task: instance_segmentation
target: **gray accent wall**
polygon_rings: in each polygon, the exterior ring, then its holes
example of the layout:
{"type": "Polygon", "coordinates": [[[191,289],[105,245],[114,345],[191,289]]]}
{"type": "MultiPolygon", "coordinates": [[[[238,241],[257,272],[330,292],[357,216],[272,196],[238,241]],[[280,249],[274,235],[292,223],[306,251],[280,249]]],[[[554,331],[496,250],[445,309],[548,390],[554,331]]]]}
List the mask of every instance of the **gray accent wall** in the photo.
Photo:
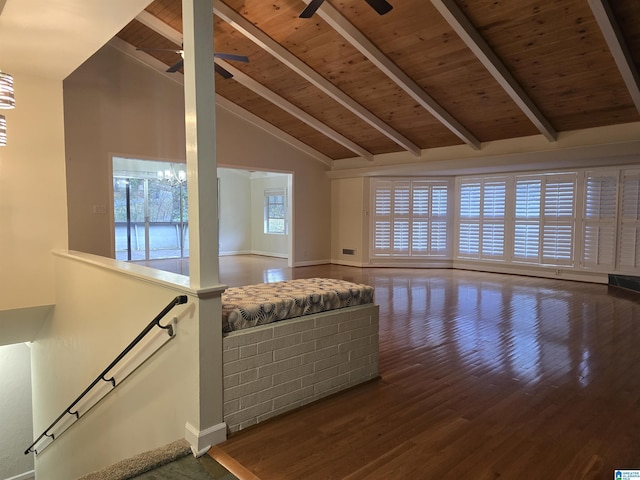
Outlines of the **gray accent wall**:
{"type": "MultiPolygon", "coordinates": [[[[111,159],[113,155],[177,162],[185,162],[184,103],[182,86],[108,45],[97,52],[64,81],[64,103],[69,249],[105,256],[112,256],[111,159]]],[[[219,167],[224,167],[293,173],[293,213],[293,264],[325,263],[331,258],[331,187],[326,172],[329,167],[225,109],[218,107],[216,111],[217,161],[219,167]]]]}

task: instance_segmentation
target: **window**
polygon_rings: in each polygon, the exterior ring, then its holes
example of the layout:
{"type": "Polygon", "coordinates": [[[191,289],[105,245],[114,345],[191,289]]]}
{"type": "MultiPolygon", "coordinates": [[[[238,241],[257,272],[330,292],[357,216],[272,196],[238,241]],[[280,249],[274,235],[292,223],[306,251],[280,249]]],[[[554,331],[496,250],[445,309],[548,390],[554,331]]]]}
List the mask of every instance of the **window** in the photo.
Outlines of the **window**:
{"type": "Polygon", "coordinates": [[[640,267],[640,170],[627,170],[622,172],[621,193],[622,199],[621,204],[620,227],[619,233],[618,268],[622,270],[627,270],[640,267]]]}
{"type": "Polygon", "coordinates": [[[573,250],[575,215],[574,201],[575,191],[575,174],[569,174],[550,177],[546,177],[544,201],[542,234],[542,257],[540,263],[555,265],[573,265],[573,250]]]}
{"type": "Polygon", "coordinates": [[[463,183],[460,188],[460,202],[459,215],[460,219],[459,228],[458,254],[463,257],[474,258],[479,258],[480,230],[480,209],[481,183],[463,183]]]}
{"type": "Polygon", "coordinates": [[[188,232],[188,203],[186,174],[184,164],[135,159],[114,156],[112,160],[113,164],[113,203],[115,250],[115,258],[119,260],[144,260],[165,258],[188,257],[189,253],[188,232]]]}
{"type": "Polygon", "coordinates": [[[544,176],[526,177],[516,177],[514,241],[514,260],[527,263],[566,266],[573,265],[573,248],[575,217],[574,197],[575,193],[576,173],[544,176]]]}
{"type": "Polygon", "coordinates": [[[459,215],[458,248],[457,256],[460,258],[504,260],[504,236],[506,179],[475,179],[461,181],[459,193],[459,215]]]}
{"type": "Polygon", "coordinates": [[[604,171],[596,172],[590,171],[585,173],[584,215],[583,226],[582,266],[591,269],[610,270],[614,268],[616,231],[617,225],[617,190],[619,171],[604,171]]]}
{"type": "Polygon", "coordinates": [[[448,240],[447,236],[448,224],[447,214],[448,210],[448,182],[419,180],[373,180],[373,251],[375,256],[446,256],[448,252],[448,240]]]}
{"type": "Polygon", "coordinates": [[[527,262],[538,263],[539,259],[540,208],[540,202],[541,180],[518,180],[516,186],[515,226],[514,235],[514,259],[527,262]]]}
{"type": "Polygon", "coordinates": [[[286,189],[282,188],[268,189],[264,191],[264,234],[278,234],[282,235],[287,234],[288,227],[286,215],[287,211],[287,200],[286,189]]]}

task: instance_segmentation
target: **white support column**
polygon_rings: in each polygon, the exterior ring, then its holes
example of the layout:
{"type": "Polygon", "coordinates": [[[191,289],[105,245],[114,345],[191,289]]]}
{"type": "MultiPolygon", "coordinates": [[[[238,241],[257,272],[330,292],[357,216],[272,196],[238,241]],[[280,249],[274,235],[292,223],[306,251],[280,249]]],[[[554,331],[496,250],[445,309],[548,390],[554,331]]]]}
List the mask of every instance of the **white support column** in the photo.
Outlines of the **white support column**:
{"type": "Polygon", "coordinates": [[[215,96],[213,52],[213,14],[210,2],[199,0],[182,0],[183,26],[186,150],[189,207],[190,277],[190,286],[199,292],[195,318],[198,330],[198,346],[197,365],[199,380],[199,390],[195,392],[197,408],[187,419],[185,435],[196,457],[205,454],[209,447],[226,439],[226,427],[223,416],[222,341],[221,294],[225,287],[219,283],[218,242],[218,208],[215,111],[215,96]]]}
{"type": "Polygon", "coordinates": [[[187,178],[188,182],[190,246],[190,281],[192,289],[205,288],[219,283],[218,266],[217,191],[217,171],[215,133],[215,96],[213,50],[213,14],[209,4],[208,12],[204,5],[208,3],[196,0],[183,0],[184,72],[187,178]]]}

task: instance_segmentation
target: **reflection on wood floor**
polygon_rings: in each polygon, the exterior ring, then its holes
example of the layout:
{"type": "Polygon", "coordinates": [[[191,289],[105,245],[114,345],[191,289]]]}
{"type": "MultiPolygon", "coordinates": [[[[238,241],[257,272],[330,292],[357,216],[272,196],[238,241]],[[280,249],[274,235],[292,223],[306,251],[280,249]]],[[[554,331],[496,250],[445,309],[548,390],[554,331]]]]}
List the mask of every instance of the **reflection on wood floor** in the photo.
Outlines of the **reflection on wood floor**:
{"type": "Polygon", "coordinates": [[[380,310],[380,379],[237,434],[218,448],[262,479],[579,479],[612,478],[614,469],[640,469],[640,295],[595,284],[455,270],[357,268],[332,265],[287,269],[285,261],[256,257],[222,257],[221,280],[230,286],[305,277],[334,277],[374,286],[380,310]]]}

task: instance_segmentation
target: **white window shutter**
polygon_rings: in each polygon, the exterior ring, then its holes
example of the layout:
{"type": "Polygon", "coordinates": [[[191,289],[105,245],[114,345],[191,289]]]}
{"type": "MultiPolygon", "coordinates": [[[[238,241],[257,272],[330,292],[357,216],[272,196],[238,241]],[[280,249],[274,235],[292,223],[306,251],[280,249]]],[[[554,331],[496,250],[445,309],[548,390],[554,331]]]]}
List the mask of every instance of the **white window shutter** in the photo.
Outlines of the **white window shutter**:
{"type": "Polygon", "coordinates": [[[392,251],[394,255],[409,255],[410,235],[411,197],[411,185],[410,181],[395,181],[393,185],[393,244],[392,251]]]}
{"type": "Polygon", "coordinates": [[[447,216],[448,182],[415,180],[374,180],[372,184],[373,198],[373,256],[396,256],[401,257],[424,256],[445,256],[448,250],[448,221],[447,216]]]}
{"type": "Polygon", "coordinates": [[[504,257],[504,246],[505,238],[504,223],[484,223],[482,227],[482,258],[503,259],[504,257]]]}
{"type": "Polygon", "coordinates": [[[534,263],[539,263],[540,225],[541,191],[542,182],[539,178],[533,179],[517,179],[516,184],[515,218],[514,239],[514,259],[521,262],[534,263]]]}
{"type": "Polygon", "coordinates": [[[467,258],[476,259],[480,257],[480,229],[481,195],[481,181],[469,181],[464,182],[460,185],[459,200],[459,210],[458,247],[457,255],[461,258],[467,258]]]}
{"type": "Polygon", "coordinates": [[[374,255],[390,255],[392,250],[392,230],[391,225],[392,215],[392,194],[393,186],[391,181],[376,181],[373,186],[374,194],[374,255]]]}
{"type": "Polygon", "coordinates": [[[623,171],[622,184],[622,190],[621,194],[622,198],[621,207],[618,258],[618,269],[625,271],[630,271],[640,267],[640,171],[636,170],[623,171]]]}
{"type": "Polygon", "coordinates": [[[499,260],[504,260],[505,224],[506,194],[506,179],[486,180],[483,186],[483,201],[482,210],[481,257],[484,259],[499,260]]]}
{"type": "Polygon", "coordinates": [[[448,211],[448,185],[433,185],[431,188],[431,207],[430,246],[430,255],[435,256],[445,256],[447,253],[448,223],[447,219],[448,211]]]}
{"type": "Polygon", "coordinates": [[[427,255],[429,252],[429,229],[430,207],[430,186],[424,182],[414,181],[412,187],[412,220],[411,243],[411,255],[427,255]]]}
{"type": "Polygon", "coordinates": [[[618,171],[599,171],[597,172],[586,172],[585,177],[583,235],[581,263],[584,268],[606,271],[614,270],[617,218],[617,201],[618,171]]]}
{"type": "Polygon", "coordinates": [[[544,204],[542,238],[542,254],[541,263],[550,265],[567,266],[573,265],[573,248],[575,217],[575,207],[574,203],[576,174],[566,174],[545,178],[544,194],[543,203],[544,204]]]}

